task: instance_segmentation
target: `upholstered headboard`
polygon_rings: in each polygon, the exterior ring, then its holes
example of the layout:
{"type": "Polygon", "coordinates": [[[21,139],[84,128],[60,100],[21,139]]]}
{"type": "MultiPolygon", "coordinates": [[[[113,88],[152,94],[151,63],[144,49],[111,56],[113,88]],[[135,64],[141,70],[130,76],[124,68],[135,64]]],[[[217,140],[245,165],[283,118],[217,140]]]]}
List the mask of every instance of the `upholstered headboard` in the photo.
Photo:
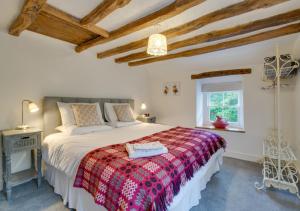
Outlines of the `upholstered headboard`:
{"type": "Polygon", "coordinates": [[[44,131],[44,135],[46,136],[50,134],[55,132],[55,128],[60,125],[61,125],[61,119],[59,111],[57,104],[57,102],[76,103],[99,103],[101,111],[102,111],[103,118],[105,121],[104,112],[104,104],[105,102],[116,103],[129,103],[131,106],[133,110],[134,108],[134,100],[132,99],[124,99],[102,98],[86,98],[66,97],[45,97],[43,103],[43,111],[44,131]]]}

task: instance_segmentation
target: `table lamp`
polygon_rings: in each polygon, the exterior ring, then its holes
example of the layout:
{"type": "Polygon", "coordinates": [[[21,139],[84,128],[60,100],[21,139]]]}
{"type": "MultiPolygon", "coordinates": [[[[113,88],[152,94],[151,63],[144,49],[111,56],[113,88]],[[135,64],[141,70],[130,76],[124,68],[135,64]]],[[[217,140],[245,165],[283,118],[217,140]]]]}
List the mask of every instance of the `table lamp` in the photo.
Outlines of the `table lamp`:
{"type": "MultiPolygon", "coordinates": [[[[142,103],[141,106],[141,110],[144,111],[148,108],[147,107],[145,103],[142,103]]],[[[146,113],[142,115],[146,116],[144,117],[148,117],[150,115],[146,113]]]]}
{"type": "Polygon", "coordinates": [[[29,126],[24,124],[24,104],[27,103],[28,103],[28,108],[31,113],[33,113],[39,111],[39,108],[33,101],[29,100],[23,100],[22,103],[22,125],[17,126],[17,129],[24,130],[29,128],[29,126]]]}

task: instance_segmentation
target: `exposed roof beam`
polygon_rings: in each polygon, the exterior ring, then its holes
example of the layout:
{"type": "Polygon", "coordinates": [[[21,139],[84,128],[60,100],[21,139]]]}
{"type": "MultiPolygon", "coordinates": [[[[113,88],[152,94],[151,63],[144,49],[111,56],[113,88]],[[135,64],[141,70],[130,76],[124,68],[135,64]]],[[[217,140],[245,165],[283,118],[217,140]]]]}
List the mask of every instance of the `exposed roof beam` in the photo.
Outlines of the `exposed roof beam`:
{"type": "Polygon", "coordinates": [[[123,7],[128,4],[131,0],[105,0],[102,2],[93,10],[87,15],[83,18],[81,19],[80,23],[84,25],[93,25],[97,23],[101,20],[103,19],[114,11],[118,9],[123,7]]]}
{"type": "MultiPolygon", "coordinates": [[[[236,16],[255,10],[262,8],[270,7],[289,0],[246,0],[241,2],[221,9],[200,17],[190,22],[186,23],[174,28],[161,32],[169,38],[178,36],[198,29],[204,26],[217,21],[236,16]]],[[[148,38],[147,38],[132,42],[128,44],[117,47],[97,54],[97,58],[102,58],[122,53],[144,47],[147,45],[148,38]]],[[[77,48],[80,49],[80,46],[77,48]]]]}
{"type": "Polygon", "coordinates": [[[27,30],[57,39],[71,43],[75,45],[79,44],[83,42],[94,38],[98,36],[98,35],[93,32],[76,25],[70,23],[49,13],[45,12],[47,11],[42,10],[39,14],[35,21],[27,28],[27,30]]]}
{"type": "Polygon", "coordinates": [[[101,37],[96,38],[87,42],[81,44],[75,48],[76,52],[80,52],[94,46],[108,42],[127,35],[135,32],[165,20],[175,16],[190,8],[200,4],[206,0],[175,0],[174,2],[163,8],[155,12],[141,18],[125,25],[115,30],[110,32],[110,37],[105,39],[101,37]]]}
{"type": "Polygon", "coordinates": [[[17,18],[11,25],[9,29],[9,34],[16,36],[19,36],[21,32],[28,28],[35,20],[39,13],[41,11],[45,4],[47,0],[26,0],[24,4],[21,12],[17,18]]]}
{"type": "Polygon", "coordinates": [[[261,33],[246,37],[230,41],[220,43],[213,45],[180,52],[163,56],[152,58],[147,59],[128,63],[129,66],[134,66],[143,65],[151,63],[178,58],[185,57],[189,57],[208,53],[227,49],[242,46],[275,38],[291,34],[300,32],[300,23],[295,23],[297,24],[291,24],[287,26],[261,33]]]}
{"type": "Polygon", "coordinates": [[[195,74],[191,75],[191,79],[199,79],[215,77],[226,76],[233,75],[250,74],[251,74],[252,71],[251,68],[245,68],[243,69],[238,69],[224,70],[214,71],[204,72],[199,74],[195,74]]]}
{"type": "Polygon", "coordinates": [[[63,11],[48,4],[46,4],[43,9],[43,12],[45,12],[52,15],[69,23],[87,30],[102,36],[103,37],[109,37],[109,33],[105,30],[100,27],[92,25],[84,25],[80,24],[80,20],[77,18],[63,11]]]}
{"type": "MultiPolygon", "coordinates": [[[[170,51],[184,47],[203,43],[208,42],[220,40],[225,38],[229,38],[234,36],[241,35],[266,28],[271,27],[278,26],[284,24],[290,23],[295,21],[300,20],[300,8],[292,11],[255,21],[240,25],[233,27],[215,31],[213,31],[203,34],[187,39],[172,43],[168,45],[168,51],[170,51]]],[[[146,51],[135,53],[126,56],[115,59],[115,62],[120,63],[151,57],[146,51]]]]}
{"type": "Polygon", "coordinates": [[[97,53],[97,57],[98,59],[102,59],[108,57],[123,53],[134,50],[141,48],[146,47],[148,42],[148,38],[144,38],[146,39],[143,39],[136,41],[123,45],[110,49],[106,50],[102,52],[97,53]]]}

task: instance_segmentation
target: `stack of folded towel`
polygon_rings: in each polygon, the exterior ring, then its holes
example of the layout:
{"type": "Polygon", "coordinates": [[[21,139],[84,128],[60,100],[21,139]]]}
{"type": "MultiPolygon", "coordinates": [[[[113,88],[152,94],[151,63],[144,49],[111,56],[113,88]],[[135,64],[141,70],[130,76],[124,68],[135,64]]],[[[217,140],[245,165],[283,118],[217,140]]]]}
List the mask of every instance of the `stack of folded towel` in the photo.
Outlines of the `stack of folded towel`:
{"type": "Polygon", "coordinates": [[[141,144],[131,144],[127,143],[126,145],[126,149],[129,155],[129,158],[134,158],[147,157],[154,156],[162,154],[168,153],[168,149],[162,144],[158,141],[154,142],[152,142],[141,144]]]}

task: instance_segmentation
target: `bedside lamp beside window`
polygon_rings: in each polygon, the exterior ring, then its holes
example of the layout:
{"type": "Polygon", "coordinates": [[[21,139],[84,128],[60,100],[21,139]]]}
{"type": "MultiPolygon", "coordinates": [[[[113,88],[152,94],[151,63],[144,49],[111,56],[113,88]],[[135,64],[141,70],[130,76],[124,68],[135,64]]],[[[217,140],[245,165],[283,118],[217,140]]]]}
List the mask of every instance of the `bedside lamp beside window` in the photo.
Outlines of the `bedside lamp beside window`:
{"type": "MultiPolygon", "coordinates": [[[[145,113],[137,117],[137,120],[147,123],[156,123],[156,118],[155,116],[151,116],[151,118],[149,113],[145,113]]],[[[144,112],[146,111],[147,107],[145,103],[142,103],[140,109],[144,112]]]]}
{"type": "Polygon", "coordinates": [[[141,110],[146,110],[147,108],[146,104],[144,103],[142,103],[141,106],[141,110]]]}
{"type": "Polygon", "coordinates": [[[29,100],[23,100],[22,103],[22,125],[18,126],[17,125],[17,129],[24,130],[29,128],[29,126],[24,124],[24,104],[27,103],[28,103],[28,108],[31,113],[33,113],[39,111],[39,108],[33,101],[29,100]]]}
{"type": "MultiPolygon", "coordinates": [[[[141,106],[141,110],[144,111],[148,108],[147,107],[145,103],[142,103],[141,106]]],[[[150,116],[149,115],[149,113],[142,114],[146,117],[150,116]]]]}

